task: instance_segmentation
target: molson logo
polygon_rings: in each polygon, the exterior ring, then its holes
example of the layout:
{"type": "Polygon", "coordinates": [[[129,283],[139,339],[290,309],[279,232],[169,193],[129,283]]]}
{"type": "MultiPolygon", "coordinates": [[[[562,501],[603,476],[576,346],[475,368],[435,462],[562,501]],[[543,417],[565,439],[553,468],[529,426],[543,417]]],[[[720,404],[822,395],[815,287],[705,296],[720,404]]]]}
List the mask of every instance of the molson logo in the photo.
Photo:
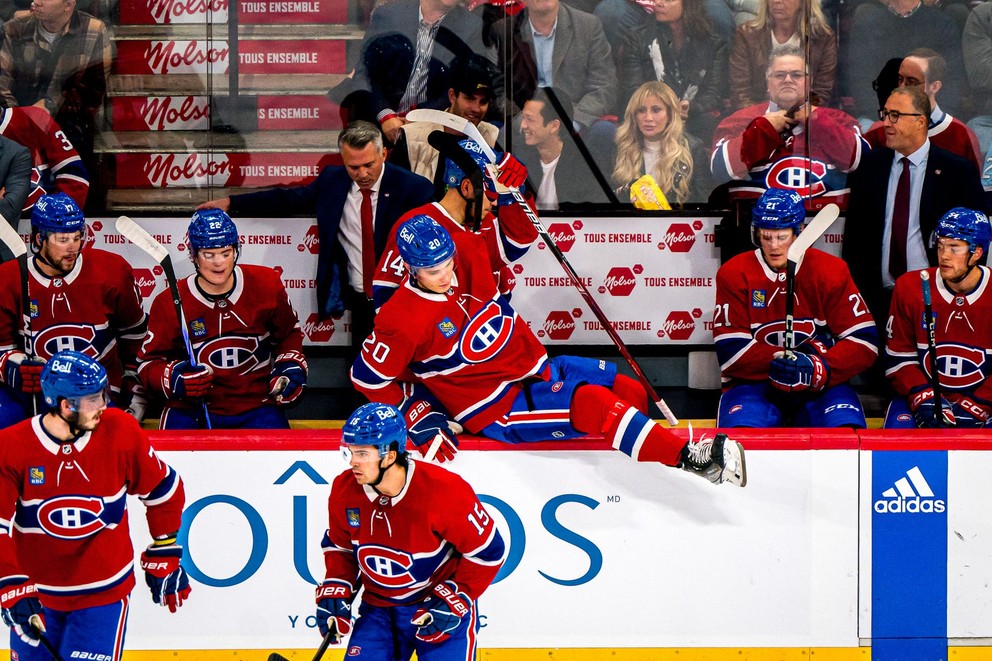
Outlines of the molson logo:
{"type": "Polygon", "coordinates": [[[201,186],[208,185],[221,186],[225,185],[233,170],[233,166],[225,155],[215,156],[216,161],[206,155],[194,153],[188,155],[178,154],[152,154],[142,169],[152,187],[189,186],[201,186]]]}
{"type": "MultiPolygon", "coordinates": [[[[174,23],[198,23],[203,22],[209,17],[215,22],[226,22],[229,4],[227,0],[148,0],[147,12],[152,21],[159,24],[174,23]]],[[[135,1],[136,9],[145,3],[135,1]]]]}
{"type": "Polygon", "coordinates": [[[575,329],[575,322],[571,314],[566,311],[554,311],[549,314],[543,326],[543,331],[538,333],[539,335],[546,334],[549,339],[556,340],[566,340],[571,336],[575,329]]]}
{"type": "Polygon", "coordinates": [[[667,335],[670,339],[681,341],[688,340],[695,329],[695,323],[691,314],[686,311],[673,311],[666,319],[658,336],[667,335]]]}
{"type": "Polygon", "coordinates": [[[149,130],[203,130],[209,127],[210,105],[207,97],[199,96],[186,96],[184,97],[152,97],[140,100],[136,110],[149,130]]]}
{"type": "Polygon", "coordinates": [[[674,223],[669,228],[658,248],[666,247],[672,252],[688,252],[694,244],[695,240],[695,233],[691,225],[684,223],[674,223]]]}
{"type": "Polygon", "coordinates": [[[201,42],[192,39],[191,41],[151,41],[144,52],[144,59],[152,73],[162,74],[187,73],[201,74],[210,73],[227,73],[229,50],[225,42],[201,42]],[[213,44],[220,46],[215,48],[213,44]]]}

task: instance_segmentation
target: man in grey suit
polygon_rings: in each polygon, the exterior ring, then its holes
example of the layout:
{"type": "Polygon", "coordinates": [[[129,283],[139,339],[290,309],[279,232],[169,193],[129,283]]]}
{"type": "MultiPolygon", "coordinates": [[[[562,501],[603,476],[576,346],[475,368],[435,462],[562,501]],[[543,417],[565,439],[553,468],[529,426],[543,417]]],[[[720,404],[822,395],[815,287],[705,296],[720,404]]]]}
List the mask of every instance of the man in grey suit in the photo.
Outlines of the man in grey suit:
{"type": "MultiPolygon", "coordinates": [[[[33,163],[30,151],[25,147],[5,137],[0,136],[0,215],[16,230],[18,226],[20,215],[30,190],[33,163]]],[[[6,248],[2,246],[0,253],[5,261],[12,256],[6,248]]]]}

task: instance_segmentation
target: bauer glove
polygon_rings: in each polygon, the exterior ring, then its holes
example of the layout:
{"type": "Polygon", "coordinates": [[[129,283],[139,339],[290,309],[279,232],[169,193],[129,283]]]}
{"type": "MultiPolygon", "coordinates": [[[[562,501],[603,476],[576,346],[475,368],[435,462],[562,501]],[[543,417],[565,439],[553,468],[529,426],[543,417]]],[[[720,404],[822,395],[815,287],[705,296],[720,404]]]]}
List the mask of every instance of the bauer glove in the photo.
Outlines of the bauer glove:
{"type": "Polygon", "coordinates": [[[38,646],[40,638],[34,625],[37,624],[41,634],[45,629],[43,612],[35,584],[26,576],[10,576],[0,580],[0,616],[5,624],[12,628],[15,634],[24,642],[32,646],[38,646]]]}
{"type": "Polygon", "coordinates": [[[187,573],[181,565],[183,547],[175,543],[163,545],[157,545],[153,543],[140,555],[141,567],[145,573],[146,583],[150,589],[154,603],[168,607],[173,614],[189,596],[191,590],[187,573]]]}
{"type": "Polygon", "coordinates": [[[307,361],[301,352],[291,351],[277,357],[269,380],[269,392],[279,406],[293,403],[302,393],[307,381],[307,361]]]}
{"type": "Polygon", "coordinates": [[[354,598],[354,592],[351,586],[342,581],[332,580],[326,580],[316,590],[316,620],[321,635],[325,637],[333,630],[334,644],[340,642],[341,638],[348,635],[352,628],[352,602],[354,598]]]}
{"type": "Polygon", "coordinates": [[[411,619],[411,623],[418,626],[416,638],[429,643],[440,643],[450,638],[450,633],[458,627],[462,618],[470,612],[472,602],[466,593],[458,591],[457,585],[452,581],[446,581],[435,586],[427,598],[411,619]]]}
{"type": "Polygon", "coordinates": [[[447,417],[439,411],[434,411],[428,402],[422,400],[415,403],[407,410],[406,415],[408,430],[408,436],[422,456],[429,461],[436,459],[439,464],[453,459],[458,450],[458,442],[455,433],[450,429],[447,417]]]}

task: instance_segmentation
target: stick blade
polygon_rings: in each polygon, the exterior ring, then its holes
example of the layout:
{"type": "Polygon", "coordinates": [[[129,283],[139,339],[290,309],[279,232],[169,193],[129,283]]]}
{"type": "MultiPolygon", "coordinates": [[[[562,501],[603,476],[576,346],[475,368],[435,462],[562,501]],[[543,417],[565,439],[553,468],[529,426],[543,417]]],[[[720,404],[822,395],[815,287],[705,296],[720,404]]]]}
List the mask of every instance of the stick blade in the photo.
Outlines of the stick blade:
{"type": "Polygon", "coordinates": [[[787,259],[797,263],[801,262],[803,257],[810,246],[818,240],[823,234],[839,217],[840,209],[836,204],[831,203],[822,208],[817,215],[803,230],[790,247],[787,254],[787,259]]]}
{"type": "Polygon", "coordinates": [[[27,248],[25,243],[21,237],[13,227],[4,219],[0,218],[0,239],[7,247],[11,252],[15,258],[19,257],[27,253],[27,248]]]}
{"type": "Polygon", "coordinates": [[[422,121],[439,124],[463,134],[477,143],[481,148],[487,159],[491,162],[496,162],[495,153],[483,137],[477,126],[470,121],[464,118],[445,111],[433,109],[415,109],[406,114],[406,119],[412,122],[422,121]]]}
{"type": "Polygon", "coordinates": [[[169,255],[168,251],[143,228],[130,218],[126,216],[120,216],[116,222],[116,228],[119,233],[124,236],[152,257],[155,261],[160,263],[169,255]]]}
{"type": "Polygon", "coordinates": [[[267,661],[290,661],[287,658],[277,653],[271,653],[268,657],[267,661]]]}

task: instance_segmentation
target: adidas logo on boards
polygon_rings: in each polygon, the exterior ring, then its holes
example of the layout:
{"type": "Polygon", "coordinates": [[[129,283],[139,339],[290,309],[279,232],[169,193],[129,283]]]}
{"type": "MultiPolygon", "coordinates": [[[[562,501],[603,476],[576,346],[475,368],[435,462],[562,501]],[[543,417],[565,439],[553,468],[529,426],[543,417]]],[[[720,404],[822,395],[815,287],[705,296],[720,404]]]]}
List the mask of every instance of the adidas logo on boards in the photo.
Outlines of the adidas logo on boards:
{"type": "Polygon", "coordinates": [[[918,466],[907,471],[906,476],[897,480],[892,488],[887,489],[882,493],[882,497],[874,502],[874,511],[880,514],[893,513],[907,513],[911,514],[924,513],[941,513],[945,511],[946,505],[945,501],[936,497],[918,466]]]}

